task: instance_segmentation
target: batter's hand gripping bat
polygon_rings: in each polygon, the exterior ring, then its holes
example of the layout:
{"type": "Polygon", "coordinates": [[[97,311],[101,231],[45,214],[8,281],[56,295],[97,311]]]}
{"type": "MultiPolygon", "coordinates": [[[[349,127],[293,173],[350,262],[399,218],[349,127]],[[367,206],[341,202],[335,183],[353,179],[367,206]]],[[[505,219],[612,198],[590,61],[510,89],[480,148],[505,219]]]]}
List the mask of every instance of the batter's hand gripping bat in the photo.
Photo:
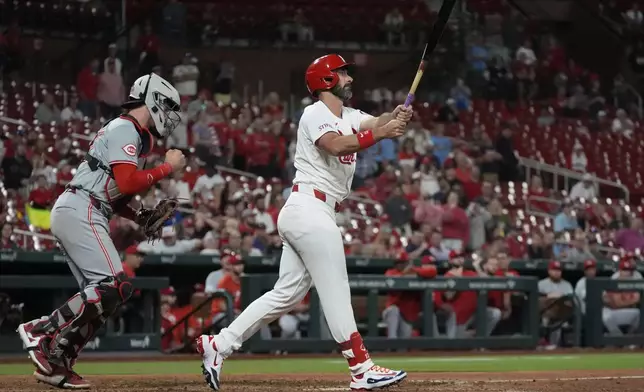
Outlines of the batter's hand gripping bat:
{"type": "Polygon", "coordinates": [[[418,69],[409,91],[408,95],[403,106],[408,107],[413,102],[416,90],[423,75],[428,58],[435,49],[440,39],[445,28],[455,4],[456,0],[444,0],[439,11],[437,19],[435,22],[431,31],[424,49],[422,58],[418,69]]]}

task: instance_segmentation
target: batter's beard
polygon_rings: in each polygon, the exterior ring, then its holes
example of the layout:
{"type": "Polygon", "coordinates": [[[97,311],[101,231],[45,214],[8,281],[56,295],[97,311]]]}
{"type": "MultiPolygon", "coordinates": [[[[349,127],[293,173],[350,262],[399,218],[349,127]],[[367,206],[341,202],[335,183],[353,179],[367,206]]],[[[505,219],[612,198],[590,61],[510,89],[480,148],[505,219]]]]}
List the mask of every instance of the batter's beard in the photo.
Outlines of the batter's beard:
{"type": "Polygon", "coordinates": [[[331,93],[333,94],[343,101],[347,101],[351,99],[352,95],[351,86],[349,85],[342,87],[338,84],[331,89],[331,93]]]}

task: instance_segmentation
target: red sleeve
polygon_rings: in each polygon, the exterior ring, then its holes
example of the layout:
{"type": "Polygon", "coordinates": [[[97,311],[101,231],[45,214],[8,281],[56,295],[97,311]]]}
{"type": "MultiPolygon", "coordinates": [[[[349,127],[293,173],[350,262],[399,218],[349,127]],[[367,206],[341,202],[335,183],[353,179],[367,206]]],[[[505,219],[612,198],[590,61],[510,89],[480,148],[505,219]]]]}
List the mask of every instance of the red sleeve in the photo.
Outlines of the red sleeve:
{"type": "Polygon", "coordinates": [[[144,191],[171,173],[172,169],[169,163],[165,163],[154,168],[146,170],[138,170],[135,165],[123,163],[120,163],[113,166],[115,181],[121,193],[131,195],[144,191]]]}

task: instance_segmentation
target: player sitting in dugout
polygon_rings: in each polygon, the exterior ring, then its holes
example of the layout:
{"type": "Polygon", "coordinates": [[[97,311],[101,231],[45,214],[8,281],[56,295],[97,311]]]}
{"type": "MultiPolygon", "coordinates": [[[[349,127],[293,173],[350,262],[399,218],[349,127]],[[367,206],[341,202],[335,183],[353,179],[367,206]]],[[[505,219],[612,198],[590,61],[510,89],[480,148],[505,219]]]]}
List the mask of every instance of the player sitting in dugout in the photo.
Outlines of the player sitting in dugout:
{"type": "MultiPolygon", "coordinates": [[[[419,316],[422,306],[422,293],[417,291],[390,291],[387,295],[387,300],[386,307],[382,314],[382,317],[387,326],[387,334],[388,338],[409,338],[413,336],[414,324],[418,322],[419,316]]],[[[417,277],[427,279],[434,278],[437,274],[437,270],[434,264],[435,260],[430,256],[423,257],[419,268],[414,265],[407,252],[401,251],[395,261],[394,267],[389,269],[385,272],[385,276],[392,277],[417,277]]],[[[434,322],[435,329],[434,336],[439,335],[436,326],[436,322],[434,322]]]]}
{"type": "MultiPolygon", "coordinates": [[[[463,338],[469,336],[467,330],[474,324],[477,305],[477,291],[444,291],[446,292],[435,291],[434,296],[435,308],[445,313],[446,321],[445,320],[446,333],[448,338],[463,338]]],[[[446,277],[465,277],[472,278],[480,276],[478,273],[472,270],[465,269],[464,264],[465,259],[463,253],[452,251],[449,258],[450,268],[444,275],[446,277]]],[[[486,308],[486,335],[490,335],[498,323],[502,316],[501,310],[493,305],[486,308]]],[[[486,276],[496,274],[495,268],[499,266],[493,261],[488,265],[484,271],[486,276]]]]}
{"type": "MultiPolygon", "coordinates": [[[[604,325],[611,336],[623,336],[622,327],[629,333],[637,331],[641,318],[639,307],[640,299],[640,293],[636,291],[623,291],[619,292],[608,292],[604,293],[604,307],[602,311],[602,317],[604,325]]],[[[634,255],[630,254],[626,254],[619,262],[619,270],[612,275],[612,279],[622,280],[627,279],[638,279],[639,271],[635,271],[634,255]]],[[[642,275],[639,275],[640,280],[642,275]]]]}
{"type": "MultiPolygon", "coordinates": [[[[223,256],[222,261],[231,266],[224,273],[217,286],[217,289],[222,290],[229,294],[233,300],[233,314],[235,319],[241,312],[241,276],[244,271],[244,261],[242,257],[234,252],[223,256]]],[[[226,302],[222,299],[217,299],[212,301],[210,313],[211,324],[218,328],[229,325],[234,320],[226,319],[227,311],[226,302]]],[[[261,335],[263,339],[271,339],[271,334],[270,330],[267,325],[263,325],[260,330],[261,335]]]]}

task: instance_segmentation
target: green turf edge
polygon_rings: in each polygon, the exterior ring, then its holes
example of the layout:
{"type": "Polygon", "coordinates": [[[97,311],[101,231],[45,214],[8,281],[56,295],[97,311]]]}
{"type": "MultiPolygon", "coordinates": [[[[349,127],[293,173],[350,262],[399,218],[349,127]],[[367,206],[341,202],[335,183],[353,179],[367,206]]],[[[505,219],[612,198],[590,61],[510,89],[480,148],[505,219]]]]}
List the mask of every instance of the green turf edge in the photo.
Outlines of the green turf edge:
{"type": "MultiPolygon", "coordinates": [[[[545,356],[541,355],[511,356],[433,357],[393,357],[379,356],[376,361],[379,365],[397,369],[403,369],[409,372],[494,372],[566,370],[595,370],[642,369],[644,374],[644,354],[636,353],[627,353],[623,354],[578,354],[545,356]]],[[[305,359],[287,358],[241,360],[227,361],[225,369],[226,374],[268,374],[291,373],[335,373],[347,371],[346,362],[340,357],[330,356],[326,358],[305,359]]],[[[200,361],[124,362],[80,362],[76,365],[75,370],[84,375],[135,375],[174,374],[179,375],[200,373],[200,361]]],[[[33,373],[33,366],[26,358],[24,364],[0,364],[0,375],[27,375],[33,373]]]]}

